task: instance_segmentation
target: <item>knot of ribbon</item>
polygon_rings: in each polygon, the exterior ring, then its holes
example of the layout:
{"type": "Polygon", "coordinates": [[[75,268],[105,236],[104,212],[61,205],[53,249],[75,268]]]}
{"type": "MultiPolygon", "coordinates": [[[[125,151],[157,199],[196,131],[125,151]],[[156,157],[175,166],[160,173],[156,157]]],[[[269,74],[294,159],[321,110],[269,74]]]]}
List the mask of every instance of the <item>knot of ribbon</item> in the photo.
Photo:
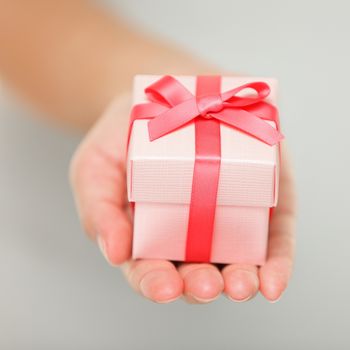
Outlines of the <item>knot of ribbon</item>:
{"type": "Polygon", "coordinates": [[[221,96],[218,94],[214,95],[211,95],[197,96],[196,100],[198,112],[200,115],[206,118],[212,118],[211,114],[209,113],[213,113],[221,111],[224,107],[224,105],[221,96]]]}
{"type": "Polygon", "coordinates": [[[146,88],[145,92],[148,98],[149,102],[141,104],[135,105],[131,113],[131,123],[137,119],[150,119],[148,125],[149,137],[151,141],[155,140],[174,131],[192,121],[198,117],[213,118],[225,124],[240,130],[256,138],[269,145],[274,145],[283,139],[283,135],[279,132],[278,112],[277,108],[264,100],[270,93],[270,88],[268,84],[264,82],[254,82],[248,83],[222,93],[207,95],[194,96],[188,89],[177,80],[170,76],[164,76],[146,88]],[[244,90],[252,90],[256,94],[247,96],[241,96],[238,94],[244,90]],[[275,128],[266,121],[271,121],[275,122],[276,128],[275,128]]]}

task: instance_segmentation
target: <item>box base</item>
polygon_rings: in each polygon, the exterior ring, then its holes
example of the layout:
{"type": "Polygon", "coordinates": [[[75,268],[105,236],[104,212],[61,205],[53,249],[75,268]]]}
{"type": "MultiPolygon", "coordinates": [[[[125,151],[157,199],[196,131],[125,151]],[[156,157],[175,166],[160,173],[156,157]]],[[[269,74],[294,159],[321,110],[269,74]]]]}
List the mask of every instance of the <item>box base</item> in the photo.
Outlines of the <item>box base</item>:
{"type": "MultiPolygon", "coordinates": [[[[216,212],[211,255],[211,262],[224,264],[233,263],[239,263],[257,265],[263,265],[266,259],[268,236],[269,208],[261,207],[250,207],[218,206],[216,212]]],[[[179,204],[149,203],[139,203],[135,203],[134,221],[133,254],[133,259],[161,259],[177,261],[184,261],[186,242],[189,205],[179,204]]]]}

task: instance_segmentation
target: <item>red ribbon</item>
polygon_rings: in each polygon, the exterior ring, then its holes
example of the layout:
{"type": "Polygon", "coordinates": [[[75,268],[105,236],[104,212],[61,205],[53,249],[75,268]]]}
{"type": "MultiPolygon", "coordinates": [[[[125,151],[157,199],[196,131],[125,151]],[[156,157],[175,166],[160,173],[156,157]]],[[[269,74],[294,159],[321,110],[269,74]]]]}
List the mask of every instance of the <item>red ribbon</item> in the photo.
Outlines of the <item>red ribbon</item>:
{"type": "MultiPolygon", "coordinates": [[[[197,118],[195,121],[195,159],[189,215],[185,260],[196,262],[206,262],[210,261],[211,250],[214,227],[217,195],[221,160],[220,124],[218,120],[205,118],[205,113],[201,114],[204,118],[197,118]]],[[[220,100],[216,97],[220,90],[221,80],[219,76],[200,76],[197,78],[196,91],[198,109],[205,111],[209,107],[214,109],[220,100]]]]}
{"type": "Polygon", "coordinates": [[[196,97],[178,81],[170,76],[164,76],[144,90],[150,102],[136,105],[132,108],[129,132],[129,138],[133,122],[138,119],[151,119],[148,123],[149,136],[151,141],[163,136],[195,120],[195,159],[189,215],[185,261],[206,262],[210,261],[211,248],[214,225],[221,156],[220,129],[221,122],[236,128],[270,145],[275,145],[284,138],[279,131],[278,111],[274,106],[264,101],[270,92],[269,86],[263,82],[248,83],[223,93],[220,92],[221,76],[197,76],[196,97]],[[244,89],[252,89],[256,92],[256,96],[242,97],[236,95],[244,89]],[[267,120],[276,122],[277,130],[270,125],[267,120]]]}

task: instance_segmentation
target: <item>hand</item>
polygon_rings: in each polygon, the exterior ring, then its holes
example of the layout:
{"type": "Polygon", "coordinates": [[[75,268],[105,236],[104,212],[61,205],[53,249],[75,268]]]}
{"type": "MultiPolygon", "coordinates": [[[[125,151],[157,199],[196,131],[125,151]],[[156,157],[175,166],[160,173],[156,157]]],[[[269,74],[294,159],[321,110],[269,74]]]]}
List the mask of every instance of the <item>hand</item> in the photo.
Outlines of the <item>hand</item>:
{"type": "Polygon", "coordinates": [[[205,264],[183,263],[176,267],[172,262],[157,260],[130,260],[132,236],[132,222],[128,208],[126,193],[125,168],[125,149],[130,103],[128,96],[119,98],[88,134],[74,156],[71,166],[71,180],[82,225],[89,236],[98,243],[107,261],[114,266],[121,265],[127,279],[133,288],[144,296],[158,303],[164,303],[172,301],[183,295],[186,300],[193,303],[206,303],[215,299],[223,292],[233,301],[245,301],[254,297],[259,290],[270,302],[278,300],[286,287],[292,271],[294,244],[295,202],[294,187],[290,164],[283,146],[282,149],[282,166],[280,180],[280,195],[278,207],[274,211],[270,226],[268,258],[266,264],[262,267],[240,264],[225,265],[220,271],[214,264],[205,264]]]}

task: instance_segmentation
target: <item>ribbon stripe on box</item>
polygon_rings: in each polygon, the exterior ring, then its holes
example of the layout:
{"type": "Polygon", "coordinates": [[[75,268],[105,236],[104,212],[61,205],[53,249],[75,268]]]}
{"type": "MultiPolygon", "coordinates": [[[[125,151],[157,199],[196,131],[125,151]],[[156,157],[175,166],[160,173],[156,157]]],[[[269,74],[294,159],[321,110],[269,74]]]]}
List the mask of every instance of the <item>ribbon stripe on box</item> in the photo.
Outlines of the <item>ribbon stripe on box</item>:
{"type": "Polygon", "coordinates": [[[221,109],[220,103],[221,99],[220,96],[221,78],[217,76],[205,77],[207,76],[199,76],[196,81],[196,100],[201,117],[195,119],[195,158],[189,214],[185,260],[195,262],[206,262],[210,261],[213,231],[214,225],[221,157],[220,128],[220,124],[218,120],[206,117],[208,112],[217,109],[221,109]]]}
{"type": "Polygon", "coordinates": [[[138,119],[149,119],[148,128],[150,141],[160,138],[194,121],[195,125],[195,158],[189,214],[185,260],[196,262],[210,262],[211,245],[216,205],[221,156],[220,135],[220,122],[224,123],[260,140],[269,145],[276,145],[283,137],[279,130],[278,113],[276,107],[264,101],[271,91],[267,83],[261,82],[254,82],[242,85],[226,92],[221,93],[221,76],[198,76],[196,82],[196,97],[178,81],[170,76],[164,76],[146,88],[145,92],[150,102],[136,105],[132,108],[129,132],[128,143],[133,122],[138,119]],[[255,90],[256,95],[247,97],[237,96],[240,92],[247,89],[255,90]],[[278,129],[273,128],[267,121],[274,121],[278,129]]]}

